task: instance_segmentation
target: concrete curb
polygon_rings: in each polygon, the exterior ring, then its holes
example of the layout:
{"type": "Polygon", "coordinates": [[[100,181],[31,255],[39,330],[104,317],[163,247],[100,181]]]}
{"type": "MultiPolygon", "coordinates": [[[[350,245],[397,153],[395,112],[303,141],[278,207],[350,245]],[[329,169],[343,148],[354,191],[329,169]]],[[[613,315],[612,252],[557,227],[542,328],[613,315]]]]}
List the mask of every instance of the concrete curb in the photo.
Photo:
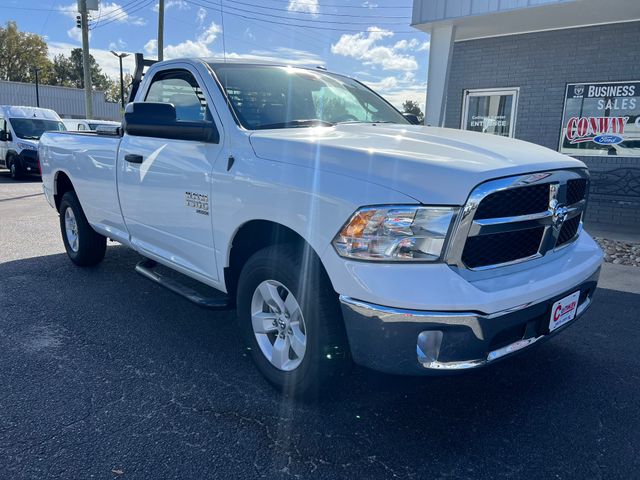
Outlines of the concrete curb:
{"type": "Polygon", "coordinates": [[[603,263],[598,287],[630,293],[640,294],[640,268],[632,266],[611,264],[612,263],[603,263]]]}

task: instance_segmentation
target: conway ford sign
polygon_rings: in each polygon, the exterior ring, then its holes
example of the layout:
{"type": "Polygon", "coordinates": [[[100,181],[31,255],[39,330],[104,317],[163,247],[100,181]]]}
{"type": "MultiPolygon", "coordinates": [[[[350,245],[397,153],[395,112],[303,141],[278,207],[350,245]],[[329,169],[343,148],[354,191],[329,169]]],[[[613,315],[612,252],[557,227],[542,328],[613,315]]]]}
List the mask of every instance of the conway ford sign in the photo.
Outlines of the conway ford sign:
{"type": "Polygon", "coordinates": [[[631,81],[627,82],[585,83],[567,84],[564,106],[563,125],[560,143],[560,152],[573,155],[596,156],[614,155],[640,157],[640,81],[631,81]]]}

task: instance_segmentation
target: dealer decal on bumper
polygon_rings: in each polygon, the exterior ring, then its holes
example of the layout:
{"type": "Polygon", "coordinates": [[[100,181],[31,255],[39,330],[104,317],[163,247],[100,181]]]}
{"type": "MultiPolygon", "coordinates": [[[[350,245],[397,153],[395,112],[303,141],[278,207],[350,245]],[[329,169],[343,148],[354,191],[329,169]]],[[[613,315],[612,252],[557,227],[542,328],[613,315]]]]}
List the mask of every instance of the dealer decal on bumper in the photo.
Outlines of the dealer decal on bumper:
{"type": "Polygon", "coordinates": [[[551,316],[549,324],[549,330],[550,332],[556,329],[574,319],[576,315],[580,294],[579,290],[571,294],[554,303],[551,310],[551,316]]]}

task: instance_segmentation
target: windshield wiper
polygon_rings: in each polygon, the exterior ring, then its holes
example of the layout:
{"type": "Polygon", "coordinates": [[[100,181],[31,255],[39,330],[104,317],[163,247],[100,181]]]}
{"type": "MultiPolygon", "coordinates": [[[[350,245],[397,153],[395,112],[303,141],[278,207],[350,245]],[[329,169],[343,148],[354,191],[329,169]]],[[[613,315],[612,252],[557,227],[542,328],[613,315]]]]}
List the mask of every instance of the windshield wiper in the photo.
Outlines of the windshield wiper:
{"type": "Polygon", "coordinates": [[[38,136],[34,136],[24,135],[26,136],[22,136],[19,138],[26,139],[35,140],[39,140],[40,137],[38,136]]]}
{"type": "Polygon", "coordinates": [[[265,124],[256,126],[256,129],[266,129],[289,128],[296,128],[318,126],[334,126],[334,123],[318,119],[305,119],[301,120],[292,120],[288,121],[269,124],[265,124]]]}
{"type": "Polygon", "coordinates": [[[393,124],[397,124],[398,122],[386,120],[381,121],[369,120],[371,121],[361,120],[349,120],[345,121],[337,122],[337,124],[353,124],[360,123],[371,124],[386,123],[393,124]]]}

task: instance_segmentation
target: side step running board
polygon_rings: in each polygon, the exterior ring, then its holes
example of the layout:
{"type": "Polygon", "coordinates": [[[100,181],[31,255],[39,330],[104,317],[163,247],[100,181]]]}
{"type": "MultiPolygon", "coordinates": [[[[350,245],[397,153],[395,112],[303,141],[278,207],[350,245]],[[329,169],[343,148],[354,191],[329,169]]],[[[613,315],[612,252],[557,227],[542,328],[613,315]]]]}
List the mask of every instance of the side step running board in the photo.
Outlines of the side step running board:
{"type": "Polygon", "coordinates": [[[217,296],[207,297],[172,278],[167,277],[153,270],[158,264],[154,260],[146,259],[139,262],[135,268],[136,272],[156,283],[185,298],[197,305],[203,308],[218,310],[224,310],[232,308],[227,297],[217,296]]]}

